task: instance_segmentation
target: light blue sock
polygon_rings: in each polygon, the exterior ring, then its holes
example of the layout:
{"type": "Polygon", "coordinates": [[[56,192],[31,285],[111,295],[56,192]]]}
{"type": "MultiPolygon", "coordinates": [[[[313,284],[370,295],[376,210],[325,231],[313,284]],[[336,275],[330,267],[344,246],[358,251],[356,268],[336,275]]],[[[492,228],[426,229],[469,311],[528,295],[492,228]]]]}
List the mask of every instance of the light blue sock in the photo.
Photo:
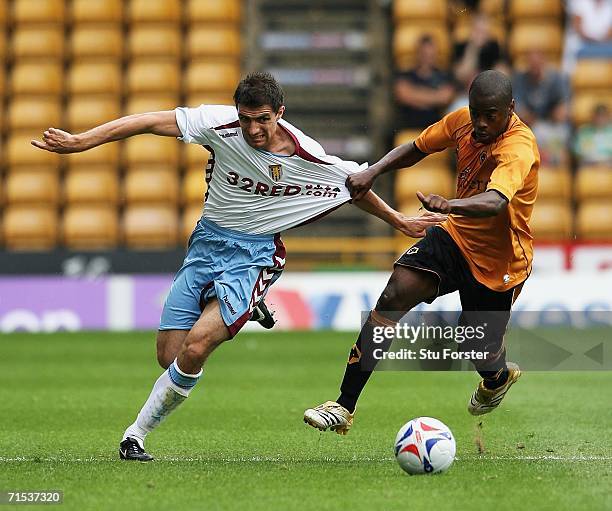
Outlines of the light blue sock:
{"type": "Polygon", "coordinates": [[[201,369],[197,374],[188,374],[184,372],[178,367],[176,358],[169,367],[168,370],[168,374],[172,382],[183,391],[182,393],[186,392],[188,395],[200,378],[203,372],[201,369]]]}

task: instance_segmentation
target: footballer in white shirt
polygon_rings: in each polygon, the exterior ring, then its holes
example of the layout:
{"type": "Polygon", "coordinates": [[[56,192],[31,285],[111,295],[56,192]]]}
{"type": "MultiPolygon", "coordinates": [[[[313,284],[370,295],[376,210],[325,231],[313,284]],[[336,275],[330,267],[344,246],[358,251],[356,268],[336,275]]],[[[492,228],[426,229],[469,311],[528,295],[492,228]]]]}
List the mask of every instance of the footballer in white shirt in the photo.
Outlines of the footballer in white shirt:
{"type": "MultiPolygon", "coordinates": [[[[269,73],[252,73],[240,82],[234,94],[235,106],[202,105],[198,107],[131,115],[114,120],[80,134],[72,134],[52,127],[46,130],[41,141],[32,140],[34,147],[58,153],[80,152],[106,143],[145,133],[176,137],[184,142],[203,145],[211,154],[206,171],[207,189],[204,212],[191,237],[184,263],[176,275],[164,306],[157,338],[157,358],[165,370],[155,383],[150,395],[134,422],[125,431],[119,450],[121,459],[147,461],[154,459],[143,449],[146,435],[187,398],[202,374],[202,367],[213,350],[223,342],[233,338],[263,302],[266,292],[283,270],[286,255],[279,232],[319,218],[350,201],[350,194],[345,184],[348,176],[366,167],[328,155],[318,143],[284,120],[284,93],[277,81],[269,73]]],[[[364,198],[353,202],[360,208],[380,218],[408,236],[423,237],[427,228],[445,219],[443,215],[427,213],[419,217],[404,217],[370,191],[364,198]]]]}

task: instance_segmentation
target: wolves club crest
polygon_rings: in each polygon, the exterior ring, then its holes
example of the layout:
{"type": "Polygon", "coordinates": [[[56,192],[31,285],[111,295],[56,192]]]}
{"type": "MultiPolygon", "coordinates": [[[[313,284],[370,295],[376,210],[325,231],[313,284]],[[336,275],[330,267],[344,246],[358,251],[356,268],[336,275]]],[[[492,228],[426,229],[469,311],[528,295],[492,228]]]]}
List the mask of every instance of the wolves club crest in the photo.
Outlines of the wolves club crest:
{"type": "Polygon", "coordinates": [[[272,164],[274,165],[269,165],[269,169],[270,177],[275,181],[279,181],[282,177],[282,166],[279,164],[272,164]]]}

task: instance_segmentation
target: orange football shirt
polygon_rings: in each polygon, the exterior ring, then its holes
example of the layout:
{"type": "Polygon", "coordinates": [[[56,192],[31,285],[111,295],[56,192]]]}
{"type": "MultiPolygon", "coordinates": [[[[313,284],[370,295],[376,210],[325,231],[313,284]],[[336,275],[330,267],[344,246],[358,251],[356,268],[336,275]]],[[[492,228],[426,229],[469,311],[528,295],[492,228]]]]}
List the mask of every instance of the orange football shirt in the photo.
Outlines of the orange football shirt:
{"type": "MultiPolygon", "coordinates": [[[[449,114],[423,131],[415,142],[417,149],[429,154],[455,146],[457,161],[457,198],[466,198],[490,190],[496,190],[508,199],[508,207],[497,216],[480,218],[452,215],[442,225],[458,246],[476,279],[489,288],[496,291],[505,291],[523,282],[531,272],[533,254],[532,237],[529,224],[537,193],[540,158],[535,138],[532,132],[514,113],[511,118],[507,130],[489,145],[476,142],[472,137],[472,128],[468,106],[449,114]]],[[[422,190],[423,194],[436,193],[435,190],[422,190]]]]}

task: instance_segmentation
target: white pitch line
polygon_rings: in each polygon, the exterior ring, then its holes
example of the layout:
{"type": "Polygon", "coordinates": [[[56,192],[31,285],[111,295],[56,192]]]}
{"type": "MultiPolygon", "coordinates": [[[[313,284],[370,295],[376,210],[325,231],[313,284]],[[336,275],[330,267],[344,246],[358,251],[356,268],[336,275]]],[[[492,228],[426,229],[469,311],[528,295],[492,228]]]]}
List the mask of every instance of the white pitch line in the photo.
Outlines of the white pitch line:
{"type": "MultiPolygon", "coordinates": [[[[158,461],[172,461],[195,462],[218,463],[380,463],[389,461],[393,461],[393,457],[383,458],[355,458],[347,459],[325,458],[275,458],[263,456],[254,456],[251,458],[195,458],[191,457],[179,458],[163,456],[154,458],[158,461]]],[[[19,456],[15,458],[6,458],[0,457],[0,463],[9,463],[13,462],[18,463],[50,462],[59,463],[93,463],[103,461],[118,461],[120,458],[110,457],[104,458],[100,457],[82,458],[57,458],[53,457],[45,458],[28,458],[19,456]]]]}
{"type": "Polygon", "coordinates": [[[612,461],[612,456],[558,456],[552,455],[530,456],[492,456],[480,455],[478,456],[470,457],[465,459],[477,460],[508,461],[545,461],[549,460],[554,461],[612,461]]]}
{"type": "MultiPolygon", "coordinates": [[[[187,457],[183,458],[175,457],[165,457],[155,458],[159,461],[172,462],[196,462],[219,463],[291,463],[295,464],[308,463],[379,463],[393,461],[393,457],[374,458],[366,457],[357,457],[349,459],[342,459],[327,457],[318,459],[306,458],[286,458],[259,456],[253,457],[219,458],[187,457]]],[[[596,461],[612,461],[612,456],[558,456],[552,455],[530,456],[505,456],[467,455],[469,456],[455,458],[458,462],[469,461],[550,461],[573,462],[596,461]]],[[[0,457],[0,463],[21,462],[42,462],[75,463],[114,462],[119,460],[113,457],[66,458],[58,457],[36,458],[18,457],[12,458],[0,457]]]]}

